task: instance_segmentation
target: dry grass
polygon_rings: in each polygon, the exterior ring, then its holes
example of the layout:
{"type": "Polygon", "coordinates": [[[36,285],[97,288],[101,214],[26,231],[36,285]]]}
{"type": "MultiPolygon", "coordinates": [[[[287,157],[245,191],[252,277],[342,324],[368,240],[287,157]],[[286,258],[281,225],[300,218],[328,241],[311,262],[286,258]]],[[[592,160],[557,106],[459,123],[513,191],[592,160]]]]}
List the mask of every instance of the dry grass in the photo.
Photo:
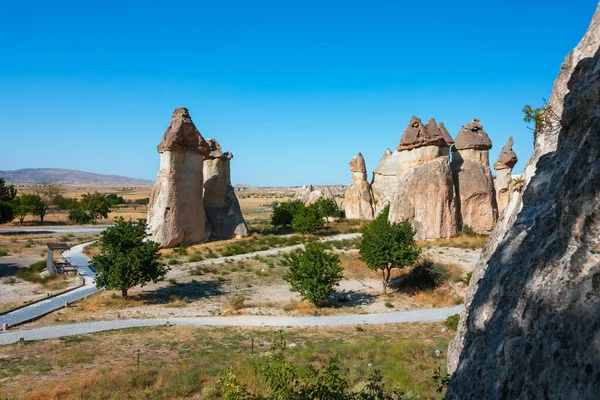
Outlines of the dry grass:
{"type": "Polygon", "coordinates": [[[479,249],[484,247],[487,243],[489,237],[486,235],[479,235],[473,236],[461,235],[456,237],[448,239],[435,239],[424,241],[420,241],[417,243],[419,247],[423,248],[434,247],[452,247],[472,249],[479,249]]]}

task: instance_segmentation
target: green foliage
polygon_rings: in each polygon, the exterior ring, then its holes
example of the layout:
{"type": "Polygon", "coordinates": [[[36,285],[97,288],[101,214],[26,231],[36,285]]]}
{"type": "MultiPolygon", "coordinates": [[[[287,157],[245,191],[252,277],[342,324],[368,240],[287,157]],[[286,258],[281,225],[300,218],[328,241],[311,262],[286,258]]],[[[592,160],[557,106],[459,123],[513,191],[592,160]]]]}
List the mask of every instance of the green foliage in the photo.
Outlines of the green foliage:
{"type": "Polygon", "coordinates": [[[410,273],[405,276],[401,283],[403,290],[418,291],[433,289],[445,282],[450,277],[450,273],[442,265],[427,259],[422,261],[410,271],[410,273]]]}
{"type": "Polygon", "coordinates": [[[446,320],[444,324],[447,328],[454,330],[457,330],[458,324],[460,319],[460,315],[459,314],[455,314],[450,316],[446,319],[446,320]]]}
{"type": "Polygon", "coordinates": [[[291,227],[293,219],[297,213],[301,210],[305,208],[304,204],[298,200],[294,200],[296,201],[283,202],[279,204],[274,208],[271,219],[271,223],[274,228],[282,228],[291,227]]]}
{"type": "Polygon", "coordinates": [[[364,227],[362,231],[363,234],[359,252],[360,259],[366,263],[369,269],[376,271],[381,269],[382,275],[383,292],[386,293],[390,278],[391,269],[396,268],[404,268],[413,265],[418,259],[420,255],[420,249],[418,248],[414,239],[415,231],[408,220],[404,220],[399,223],[392,223],[388,222],[389,207],[389,203],[374,221],[364,227]]]}
{"type": "Polygon", "coordinates": [[[29,282],[38,283],[43,283],[49,279],[47,278],[40,278],[39,274],[46,266],[46,260],[41,260],[32,264],[27,268],[19,268],[16,272],[16,276],[21,279],[29,282]]]}
{"type": "Polygon", "coordinates": [[[439,365],[432,377],[432,379],[439,385],[435,392],[441,393],[447,388],[449,384],[451,379],[451,375],[443,372],[441,367],[439,365]]]}
{"type": "Polygon", "coordinates": [[[189,245],[185,243],[181,243],[181,244],[173,249],[173,253],[174,253],[181,256],[187,255],[188,251],[189,245]]]}
{"type": "Polygon", "coordinates": [[[14,217],[18,219],[21,225],[22,225],[26,216],[34,213],[35,209],[35,204],[36,196],[29,194],[22,194],[24,195],[17,196],[13,199],[11,204],[12,206],[14,217]]]}
{"type": "Polygon", "coordinates": [[[319,213],[319,210],[311,204],[311,206],[300,209],[294,216],[292,223],[292,228],[297,231],[306,234],[311,233],[315,233],[325,225],[323,219],[319,213]]]}
{"type": "Polygon", "coordinates": [[[169,269],[158,261],[160,254],[158,253],[159,245],[155,242],[147,240],[146,225],[145,220],[131,221],[126,221],[122,218],[117,218],[115,224],[102,232],[100,240],[101,248],[100,253],[92,258],[91,263],[97,272],[96,283],[97,287],[105,287],[109,289],[121,290],[122,296],[127,298],[127,291],[132,287],[138,285],[144,286],[147,282],[156,282],[162,279],[169,269]]]}
{"type": "Polygon", "coordinates": [[[469,285],[472,277],[472,272],[468,272],[466,275],[466,277],[465,282],[467,286],[469,285]]]}
{"type": "Polygon", "coordinates": [[[292,290],[300,293],[302,298],[308,300],[317,305],[321,305],[325,303],[330,295],[335,291],[334,287],[338,286],[343,276],[343,269],[340,264],[340,258],[335,254],[331,254],[326,252],[321,244],[317,242],[306,243],[305,250],[297,250],[284,256],[285,261],[289,266],[289,272],[283,277],[290,285],[292,290]]]}
{"type": "Polygon", "coordinates": [[[471,226],[467,225],[463,225],[462,228],[461,233],[466,236],[469,237],[473,237],[477,236],[477,233],[473,230],[471,226]]]}
{"type": "Polygon", "coordinates": [[[37,195],[40,199],[38,206],[34,215],[38,216],[43,224],[45,215],[49,212],[50,206],[54,203],[57,198],[62,195],[63,189],[61,185],[57,183],[46,183],[33,186],[33,190],[35,195],[37,195]]]}
{"type": "Polygon", "coordinates": [[[68,216],[69,221],[73,223],[80,224],[88,224],[93,222],[93,217],[87,212],[76,202],[76,206],[70,209],[68,216]]]}
{"type": "Polygon", "coordinates": [[[66,211],[70,210],[74,208],[78,205],[78,203],[77,199],[64,197],[63,195],[57,195],[53,200],[52,204],[58,209],[61,210],[66,211]]]}
{"type": "Polygon", "coordinates": [[[0,178],[0,224],[4,223],[9,222],[14,218],[12,202],[16,195],[17,191],[13,185],[7,185],[4,179],[0,178]]]}
{"type": "Polygon", "coordinates": [[[323,218],[324,217],[336,217],[334,218],[340,217],[341,213],[339,208],[336,202],[332,199],[321,198],[308,207],[314,207],[319,215],[323,218]]]}
{"type": "Polygon", "coordinates": [[[89,193],[83,194],[83,195],[79,203],[82,210],[89,214],[92,218],[94,222],[100,217],[107,218],[110,210],[111,204],[106,194],[95,192],[91,194],[89,193]]]}
{"type": "Polygon", "coordinates": [[[106,196],[111,208],[123,204],[127,203],[126,202],[122,196],[118,196],[118,195],[114,193],[111,193],[106,196]]]}
{"type": "Polygon", "coordinates": [[[544,124],[545,112],[547,111],[547,107],[532,108],[530,104],[526,104],[522,110],[524,116],[523,121],[527,123],[534,123],[534,130],[537,131],[544,124]]]}

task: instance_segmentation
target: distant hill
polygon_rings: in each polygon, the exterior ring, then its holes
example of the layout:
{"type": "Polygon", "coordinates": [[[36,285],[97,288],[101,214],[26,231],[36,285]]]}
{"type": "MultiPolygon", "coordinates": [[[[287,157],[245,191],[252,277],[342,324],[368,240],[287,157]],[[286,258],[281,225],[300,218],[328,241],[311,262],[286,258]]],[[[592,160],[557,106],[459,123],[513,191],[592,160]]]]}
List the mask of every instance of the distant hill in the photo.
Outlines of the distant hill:
{"type": "Polygon", "coordinates": [[[0,171],[0,177],[13,184],[35,184],[51,182],[60,182],[66,184],[92,184],[105,185],[118,184],[142,186],[152,185],[154,182],[149,180],[113,175],[105,175],[67,169],[39,168],[41,169],[23,169],[7,171],[0,171]]]}

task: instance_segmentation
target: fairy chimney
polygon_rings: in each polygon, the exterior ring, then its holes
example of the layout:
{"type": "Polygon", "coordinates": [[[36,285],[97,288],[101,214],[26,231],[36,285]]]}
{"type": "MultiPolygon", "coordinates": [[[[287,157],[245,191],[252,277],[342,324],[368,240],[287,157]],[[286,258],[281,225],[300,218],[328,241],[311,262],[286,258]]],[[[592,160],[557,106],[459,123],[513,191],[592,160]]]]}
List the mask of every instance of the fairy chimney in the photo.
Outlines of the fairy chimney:
{"type": "Polygon", "coordinates": [[[513,142],[513,138],[510,136],[507,142],[502,149],[497,160],[494,164],[494,169],[496,170],[495,187],[498,211],[498,215],[501,215],[508,202],[510,194],[510,187],[512,179],[512,169],[518,160],[516,155],[512,149],[513,142]]]}
{"type": "Polygon", "coordinates": [[[367,179],[367,174],[365,162],[360,151],[350,162],[350,169],[352,173],[352,183],[346,188],[344,203],[344,210],[346,218],[351,219],[372,219],[374,215],[373,210],[373,201],[371,191],[371,187],[367,179]]]}

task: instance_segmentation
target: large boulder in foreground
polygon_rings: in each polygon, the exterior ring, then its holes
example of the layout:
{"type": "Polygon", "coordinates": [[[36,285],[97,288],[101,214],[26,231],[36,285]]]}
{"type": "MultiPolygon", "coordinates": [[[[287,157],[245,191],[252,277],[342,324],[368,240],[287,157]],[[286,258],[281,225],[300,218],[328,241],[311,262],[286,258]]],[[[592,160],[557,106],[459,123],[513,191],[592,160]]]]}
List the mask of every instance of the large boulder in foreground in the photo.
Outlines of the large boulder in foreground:
{"type": "Polygon", "coordinates": [[[210,151],[204,162],[204,194],[203,201],[209,230],[211,239],[226,239],[243,237],[248,236],[248,229],[242,214],[235,190],[231,184],[230,173],[230,161],[233,157],[233,154],[229,152],[223,152],[218,142],[214,139],[207,139],[210,151]]]}
{"type": "Polygon", "coordinates": [[[160,169],[158,173],[156,182],[151,192],[147,219],[149,238],[165,248],[174,247],[182,243],[192,244],[205,241],[209,238],[205,228],[206,220],[203,204],[203,193],[202,189],[204,156],[208,154],[208,145],[195,126],[186,108],[176,108],[173,114],[171,122],[157,148],[160,155],[160,169]]]}
{"type": "Polygon", "coordinates": [[[454,175],[455,188],[458,200],[457,206],[459,219],[458,224],[460,230],[468,226],[476,233],[489,234],[497,221],[498,213],[494,184],[489,163],[489,150],[493,145],[478,119],[474,119],[469,123],[463,126],[456,137],[452,152],[452,168],[454,175]]]}
{"type": "Polygon", "coordinates": [[[456,235],[457,231],[456,211],[453,178],[450,166],[449,145],[433,119],[428,122],[428,126],[423,125],[418,117],[412,117],[401,139],[397,149],[398,167],[396,174],[396,190],[390,206],[389,222],[398,222],[404,219],[410,220],[416,231],[415,238],[419,240],[441,238],[448,238],[456,235]]]}
{"type": "Polygon", "coordinates": [[[527,183],[521,202],[516,194],[512,193],[500,224],[495,229],[474,272],[465,300],[465,307],[457,333],[449,348],[448,367],[454,374],[447,392],[447,399],[487,398],[492,399],[543,399],[548,398],[597,399],[600,389],[600,177],[600,8],[598,8],[589,29],[580,43],[566,58],[556,81],[549,104],[556,119],[545,123],[536,134],[535,149],[525,173],[527,183]]]}
{"type": "Polygon", "coordinates": [[[372,219],[374,214],[373,211],[373,203],[370,184],[367,180],[367,174],[365,162],[361,152],[350,161],[350,167],[352,174],[352,183],[346,188],[344,203],[344,209],[345,217],[349,219],[372,219]]]}

